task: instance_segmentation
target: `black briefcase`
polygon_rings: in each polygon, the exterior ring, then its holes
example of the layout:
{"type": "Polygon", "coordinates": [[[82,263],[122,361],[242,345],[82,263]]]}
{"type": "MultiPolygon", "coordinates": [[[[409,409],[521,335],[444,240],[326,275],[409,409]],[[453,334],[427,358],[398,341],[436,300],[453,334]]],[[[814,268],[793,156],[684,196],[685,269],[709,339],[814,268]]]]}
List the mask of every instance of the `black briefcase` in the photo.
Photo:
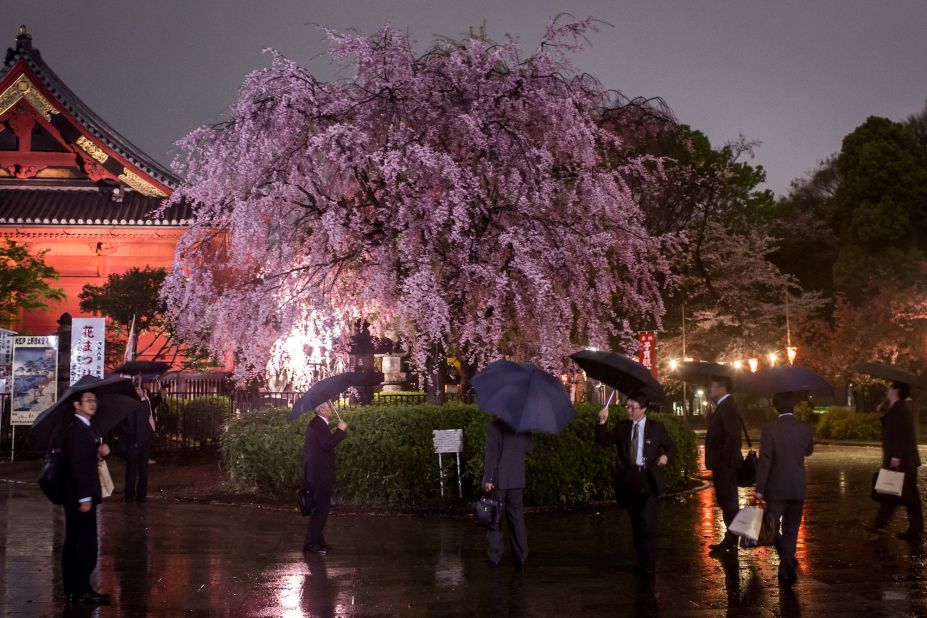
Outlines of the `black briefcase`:
{"type": "Polygon", "coordinates": [[[38,483],[43,492],[50,501],[54,504],[60,505],[64,503],[64,453],[59,449],[50,450],[45,456],[42,469],[38,479],[38,483]]]}
{"type": "Polygon", "coordinates": [[[477,503],[476,508],[476,524],[490,530],[497,530],[501,529],[501,522],[503,506],[501,501],[494,498],[488,494],[484,494],[477,503]]]}
{"type": "Polygon", "coordinates": [[[311,515],[313,494],[311,487],[305,487],[297,490],[296,494],[297,506],[302,516],[307,516],[311,515]]]}

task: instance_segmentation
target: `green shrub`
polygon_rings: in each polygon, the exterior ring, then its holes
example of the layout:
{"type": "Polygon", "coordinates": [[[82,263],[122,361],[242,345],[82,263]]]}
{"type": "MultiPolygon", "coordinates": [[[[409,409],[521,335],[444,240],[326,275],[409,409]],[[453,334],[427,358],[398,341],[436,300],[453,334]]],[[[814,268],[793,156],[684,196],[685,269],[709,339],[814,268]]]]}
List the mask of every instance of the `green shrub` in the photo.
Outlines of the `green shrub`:
{"type": "MultiPolygon", "coordinates": [[[[435,500],[438,494],[439,474],[432,441],[433,429],[464,429],[464,450],[461,456],[462,478],[466,497],[477,494],[482,477],[484,434],[489,417],[478,411],[475,405],[452,402],[439,407],[426,405],[353,407],[340,412],[350,426],[348,437],[337,450],[339,499],[347,503],[373,505],[413,505],[435,500]]],[[[598,406],[580,405],[577,419],[568,425],[560,436],[536,434],[533,450],[526,463],[527,482],[526,501],[531,504],[571,504],[612,497],[611,475],[615,452],[594,444],[594,424],[598,406]]],[[[288,409],[262,410],[232,418],[225,427],[221,442],[224,463],[232,479],[238,484],[278,498],[288,498],[300,481],[304,430],[312,415],[305,415],[297,421],[287,421],[288,409]]],[[[667,471],[671,487],[681,487],[696,468],[697,452],[694,433],[677,417],[655,415],[667,426],[680,452],[667,471]]],[[[445,478],[456,484],[453,474],[445,478]]],[[[453,456],[445,456],[446,467],[453,456]]],[[[616,409],[612,417],[622,417],[616,409]]]]}
{"type": "Polygon", "coordinates": [[[829,411],[822,415],[817,425],[816,432],[817,437],[845,440],[856,440],[875,441],[881,439],[881,426],[878,415],[873,414],[856,412],[844,407],[832,407],[829,411]]]}
{"type": "Polygon", "coordinates": [[[231,413],[230,399],[225,396],[203,396],[184,402],[180,408],[180,422],[185,439],[201,445],[218,442],[220,437],[223,425],[231,413]]]}

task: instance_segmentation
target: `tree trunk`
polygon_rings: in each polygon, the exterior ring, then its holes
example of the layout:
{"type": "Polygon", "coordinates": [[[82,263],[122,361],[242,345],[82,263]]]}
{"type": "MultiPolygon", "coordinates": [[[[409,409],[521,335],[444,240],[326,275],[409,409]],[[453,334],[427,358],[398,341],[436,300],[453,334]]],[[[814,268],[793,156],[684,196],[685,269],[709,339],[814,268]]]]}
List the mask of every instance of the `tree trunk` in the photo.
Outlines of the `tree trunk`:
{"type": "Polygon", "coordinates": [[[447,401],[446,392],[447,362],[446,354],[443,350],[437,349],[429,355],[426,371],[425,381],[426,383],[426,401],[432,405],[443,405],[447,401]]]}

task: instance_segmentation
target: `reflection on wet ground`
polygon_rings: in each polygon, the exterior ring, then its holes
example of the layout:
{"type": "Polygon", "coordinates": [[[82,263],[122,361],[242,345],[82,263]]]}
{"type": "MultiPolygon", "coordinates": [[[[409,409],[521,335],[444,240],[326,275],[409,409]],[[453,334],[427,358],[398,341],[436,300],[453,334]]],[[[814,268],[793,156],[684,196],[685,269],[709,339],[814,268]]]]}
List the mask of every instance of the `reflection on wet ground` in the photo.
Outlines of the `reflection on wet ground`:
{"type": "MultiPolygon", "coordinates": [[[[329,556],[305,558],[300,552],[304,522],[297,514],[243,508],[158,502],[139,504],[107,502],[101,510],[100,589],[113,594],[114,607],[70,615],[129,616],[217,615],[238,616],[595,616],[633,613],[637,615],[927,615],[926,552],[894,537],[870,542],[860,527],[874,515],[876,505],[868,499],[871,477],[880,455],[875,448],[821,446],[809,461],[809,495],[799,546],[803,577],[793,592],[781,591],[776,583],[777,558],[772,548],[749,549],[722,561],[707,556],[707,545],[721,536],[721,522],[711,489],[662,504],[657,581],[648,584],[635,574],[626,513],[614,508],[528,515],[530,560],[525,570],[487,565],[482,532],[465,519],[333,515],[327,535],[335,550],[329,556]]],[[[57,556],[62,540],[62,516],[34,487],[4,483],[0,485],[0,606],[6,616],[62,615],[64,611],[57,556]]],[[[897,514],[896,531],[905,527],[903,511],[897,514]]]]}

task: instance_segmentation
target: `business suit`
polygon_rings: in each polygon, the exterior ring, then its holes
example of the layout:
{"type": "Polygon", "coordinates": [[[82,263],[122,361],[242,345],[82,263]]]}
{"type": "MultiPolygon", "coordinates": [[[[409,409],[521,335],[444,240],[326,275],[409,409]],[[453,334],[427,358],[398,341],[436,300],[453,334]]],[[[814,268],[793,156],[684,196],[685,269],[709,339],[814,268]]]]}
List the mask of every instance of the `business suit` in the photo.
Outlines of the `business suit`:
{"type": "Polygon", "coordinates": [[[124,496],[127,502],[136,499],[143,501],[147,499],[148,468],[151,450],[155,434],[152,426],[153,418],[152,406],[149,400],[143,399],[130,412],[125,421],[125,439],[127,443],[125,455],[126,461],[126,468],[124,496]]]}
{"type": "Polygon", "coordinates": [[[806,490],[804,459],[813,453],[813,431],[810,425],[797,419],[789,412],[764,426],[761,431],[760,453],[757,468],[756,493],[762,494],[776,528],[775,545],[780,559],[779,578],[793,583],[797,576],[798,562],[795,555],[806,490]]]}
{"type": "MultiPolygon", "coordinates": [[[[904,473],[903,492],[909,523],[909,532],[919,534],[923,532],[924,526],[921,501],[917,484],[917,475],[921,462],[917,446],[917,440],[913,413],[907,407],[904,401],[896,400],[881,418],[882,432],[883,468],[891,468],[891,458],[900,459],[900,465],[897,470],[904,473]]],[[[886,528],[898,504],[882,502],[876,520],[876,528],[886,528]]]]}
{"type": "MultiPolygon", "coordinates": [[[[495,419],[487,425],[485,436],[484,469],[483,484],[492,483],[495,497],[502,502],[509,530],[513,553],[518,564],[525,564],[528,555],[527,536],[524,518],[523,495],[525,484],[525,458],[532,448],[533,442],[530,434],[516,433],[501,421],[495,419]]],[[[499,563],[503,553],[503,542],[501,530],[487,530],[488,552],[490,562],[499,563]]]]}
{"type": "Polygon", "coordinates": [[[98,542],[97,531],[97,506],[102,500],[101,489],[97,468],[97,450],[99,438],[93,427],[72,416],[67,422],[62,437],[62,446],[66,470],[64,487],[65,535],[62,557],[63,586],[66,595],[92,593],[90,577],[96,567],[98,542]],[[92,505],[89,511],[83,513],[79,509],[81,500],[89,498],[92,505]]]}
{"type": "Polygon", "coordinates": [[[335,448],[346,436],[346,432],[340,429],[331,432],[325,419],[316,414],[308,426],[305,434],[304,451],[304,478],[306,483],[312,490],[312,502],[310,519],[304,542],[304,549],[312,551],[326,548],[327,544],[324,538],[324,529],[327,521],[336,479],[336,459],[335,448]]]}
{"type": "MultiPolygon", "coordinates": [[[[741,439],[742,423],[735,403],[732,396],[728,395],[718,404],[714,413],[710,415],[705,445],[705,467],[712,471],[712,478],[718,504],[722,511],[724,523],[728,527],[735,517],[739,509],[737,476],[743,460],[741,449],[741,439]]],[[[737,536],[726,531],[722,544],[737,547],[737,536]]]]}
{"type": "Polygon", "coordinates": [[[600,422],[596,426],[596,442],[603,446],[615,445],[617,449],[615,480],[616,502],[628,508],[635,547],[642,568],[651,573],[654,569],[656,556],[656,535],[658,511],[657,499],[665,490],[665,468],[657,462],[665,454],[670,461],[676,454],[676,446],[665,427],[657,421],[646,417],[642,419],[643,427],[638,426],[638,452],[632,452],[632,433],[636,424],[631,419],[619,421],[611,431],[606,431],[606,425],[600,422]]]}

